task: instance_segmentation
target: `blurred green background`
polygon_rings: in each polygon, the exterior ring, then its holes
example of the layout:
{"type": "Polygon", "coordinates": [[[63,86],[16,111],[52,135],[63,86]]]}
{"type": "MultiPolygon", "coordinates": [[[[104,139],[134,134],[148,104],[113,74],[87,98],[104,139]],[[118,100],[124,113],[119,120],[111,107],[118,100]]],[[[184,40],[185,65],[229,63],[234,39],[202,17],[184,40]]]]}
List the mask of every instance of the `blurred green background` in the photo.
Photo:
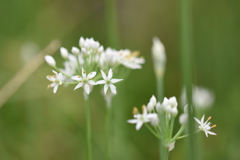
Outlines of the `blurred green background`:
{"type": "MultiPolygon", "coordinates": [[[[133,50],[139,50],[146,60],[142,70],[134,70],[122,84],[118,86],[119,95],[114,98],[114,123],[112,149],[112,157],[116,160],[129,160],[136,159],[141,160],[158,159],[158,142],[144,126],[140,131],[136,131],[134,126],[125,122],[132,117],[132,107],[136,106],[140,108],[142,104],[147,104],[151,96],[156,93],[156,88],[152,65],[151,53],[152,37],[157,35],[165,45],[167,54],[167,62],[165,80],[165,97],[175,96],[179,99],[182,87],[182,77],[180,53],[180,37],[179,1],[175,0],[170,1],[158,0],[116,0],[118,40],[118,45],[116,49],[127,48],[133,50]]],[[[240,113],[240,44],[240,0],[221,0],[215,1],[199,0],[193,2],[192,12],[194,53],[193,58],[194,84],[206,87],[214,91],[216,97],[214,106],[205,112],[206,116],[213,116],[212,122],[218,126],[212,130],[218,134],[207,138],[202,133],[203,153],[203,159],[222,160],[230,159],[235,160],[240,160],[240,123],[239,119],[240,113]]],[[[60,86],[57,94],[53,94],[51,89],[46,89],[49,82],[45,77],[51,73],[51,69],[45,62],[19,89],[3,106],[0,110],[0,160],[85,160],[85,136],[84,101],[80,90],[73,91],[73,86],[66,87],[60,86]]],[[[91,37],[100,42],[105,48],[111,45],[108,39],[109,31],[106,9],[106,2],[102,0],[23,0],[19,1],[15,0],[2,1],[0,3],[0,87],[10,80],[29,57],[33,56],[37,51],[42,50],[52,39],[59,39],[64,47],[70,50],[72,46],[78,46],[79,36],[91,37]]],[[[99,88],[95,88],[91,98],[91,103],[93,146],[93,159],[102,160],[104,156],[104,118],[105,106],[103,98],[99,92],[99,88]]],[[[177,159],[186,159],[186,140],[178,140],[174,150],[170,152],[170,160],[177,159]]],[[[61,58],[58,50],[53,56],[61,67],[61,58]]],[[[179,123],[176,121],[176,131],[179,123]]]]}

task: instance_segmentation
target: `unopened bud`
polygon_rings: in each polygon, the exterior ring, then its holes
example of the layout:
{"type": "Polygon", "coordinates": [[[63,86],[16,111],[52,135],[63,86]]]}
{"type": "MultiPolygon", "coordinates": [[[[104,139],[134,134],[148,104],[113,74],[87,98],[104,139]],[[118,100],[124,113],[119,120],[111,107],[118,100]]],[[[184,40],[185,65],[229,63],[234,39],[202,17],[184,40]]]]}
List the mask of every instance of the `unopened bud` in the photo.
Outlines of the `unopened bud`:
{"type": "Polygon", "coordinates": [[[46,55],[45,58],[46,61],[50,66],[55,67],[56,65],[56,63],[53,57],[49,55],[46,55]]]}
{"type": "Polygon", "coordinates": [[[160,38],[154,37],[153,39],[152,54],[153,62],[154,66],[155,74],[157,77],[162,76],[164,75],[165,69],[166,57],[165,50],[164,46],[159,39],[160,38]]]}

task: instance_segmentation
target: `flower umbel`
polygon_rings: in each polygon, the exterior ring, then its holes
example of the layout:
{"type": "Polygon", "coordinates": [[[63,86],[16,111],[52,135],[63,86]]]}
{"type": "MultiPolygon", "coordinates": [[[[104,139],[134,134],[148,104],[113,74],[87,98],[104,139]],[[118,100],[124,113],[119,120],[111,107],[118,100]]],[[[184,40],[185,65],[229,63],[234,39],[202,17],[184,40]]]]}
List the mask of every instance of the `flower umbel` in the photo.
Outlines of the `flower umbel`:
{"type": "Polygon", "coordinates": [[[46,78],[51,82],[53,82],[46,88],[50,88],[54,87],[53,92],[54,93],[56,93],[59,85],[62,85],[63,76],[62,73],[57,73],[57,72],[53,70],[51,71],[55,74],[53,76],[49,76],[49,74],[46,78]]]}
{"type": "Polygon", "coordinates": [[[82,68],[82,77],[80,76],[76,76],[70,77],[74,80],[76,80],[80,82],[81,83],[78,83],[76,87],[73,89],[75,90],[83,86],[84,86],[84,89],[87,94],[91,93],[90,92],[90,85],[96,85],[96,83],[92,80],[91,80],[96,74],[96,72],[90,72],[87,76],[86,74],[86,70],[85,72],[84,68],[82,68]]]}
{"type": "Polygon", "coordinates": [[[203,115],[203,118],[202,116],[201,121],[194,117],[194,118],[199,125],[198,129],[199,128],[202,132],[203,130],[208,138],[208,134],[212,135],[216,135],[216,133],[209,131],[210,129],[216,127],[216,125],[210,126],[211,124],[212,123],[208,122],[211,118],[210,116],[204,123],[204,119],[205,115],[203,115]]]}

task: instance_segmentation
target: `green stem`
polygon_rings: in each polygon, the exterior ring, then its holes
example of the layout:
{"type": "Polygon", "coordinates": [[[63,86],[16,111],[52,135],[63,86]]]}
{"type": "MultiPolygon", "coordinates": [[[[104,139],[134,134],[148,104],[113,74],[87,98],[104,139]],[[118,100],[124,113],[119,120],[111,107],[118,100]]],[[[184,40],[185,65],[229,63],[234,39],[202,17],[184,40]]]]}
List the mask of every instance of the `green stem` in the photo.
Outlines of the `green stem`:
{"type": "Polygon", "coordinates": [[[106,148],[105,149],[105,158],[106,160],[110,160],[110,139],[111,139],[110,137],[111,133],[110,135],[111,128],[111,124],[112,110],[111,106],[107,106],[106,109],[106,118],[105,122],[106,124],[105,128],[106,126],[105,131],[106,129],[105,134],[106,145],[105,143],[106,147],[105,145],[106,148]]]}
{"type": "Polygon", "coordinates": [[[88,95],[86,95],[85,100],[85,110],[86,126],[86,133],[87,147],[86,146],[87,154],[87,160],[91,160],[92,159],[91,142],[91,127],[90,114],[90,110],[89,99],[88,95]]]}
{"type": "Polygon", "coordinates": [[[160,138],[159,134],[154,131],[149,125],[150,124],[144,123],[145,125],[152,134],[159,139],[160,139],[160,138]]]}
{"type": "MultiPolygon", "coordinates": [[[[160,121],[160,127],[162,131],[162,134],[159,136],[163,138],[159,138],[159,147],[160,159],[163,160],[168,160],[168,153],[169,153],[167,149],[165,148],[167,147],[164,147],[165,142],[164,141],[166,137],[166,132],[165,130],[166,126],[165,117],[164,119],[165,115],[166,114],[159,112],[158,113],[160,121]]],[[[163,96],[164,92],[164,85],[163,74],[162,76],[158,76],[156,77],[157,83],[157,89],[158,101],[162,102],[163,100],[164,94],[163,96]]]]}
{"type": "Polygon", "coordinates": [[[178,138],[182,133],[184,130],[186,126],[187,125],[182,125],[180,129],[179,130],[172,139],[171,142],[173,142],[178,139],[178,138]]]}

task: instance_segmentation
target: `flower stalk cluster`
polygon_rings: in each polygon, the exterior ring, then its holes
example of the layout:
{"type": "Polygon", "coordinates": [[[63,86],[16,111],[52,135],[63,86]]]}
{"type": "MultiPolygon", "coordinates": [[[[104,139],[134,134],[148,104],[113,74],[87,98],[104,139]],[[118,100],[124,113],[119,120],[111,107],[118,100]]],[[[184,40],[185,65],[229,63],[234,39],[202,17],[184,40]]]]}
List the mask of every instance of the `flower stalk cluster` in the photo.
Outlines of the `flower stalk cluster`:
{"type": "MultiPolygon", "coordinates": [[[[161,140],[163,146],[169,151],[170,151],[175,148],[174,147],[176,140],[189,136],[187,135],[183,135],[185,129],[188,121],[187,113],[187,105],[185,108],[185,112],[180,115],[179,122],[181,126],[179,130],[174,135],[173,130],[175,119],[178,113],[178,104],[176,98],[174,97],[167,98],[165,97],[162,103],[158,102],[155,96],[153,95],[147,105],[147,106],[143,105],[142,108],[142,113],[139,113],[137,108],[135,106],[133,109],[133,114],[134,119],[132,119],[128,120],[128,123],[136,124],[136,130],[139,130],[144,124],[148,128],[151,133],[157,138],[161,140]]],[[[204,115],[201,120],[201,121],[196,118],[194,118],[199,125],[199,130],[196,130],[196,132],[203,131],[206,135],[208,138],[208,134],[212,135],[216,135],[216,133],[210,131],[210,129],[216,127],[216,125],[209,126],[212,124],[208,121],[212,118],[208,118],[204,123],[204,115]]]]}
{"type": "MultiPolygon", "coordinates": [[[[45,58],[46,62],[55,69],[53,71],[54,75],[45,77],[52,83],[47,88],[53,88],[53,93],[56,93],[59,87],[64,84],[65,86],[73,84],[75,86],[74,90],[81,88],[83,88],[84,97],[85,101],[86,135],[87,147],[87,159],[90,160],[92,159],[91,148],[91,126],[89,98],[89,95],[92,91],[94,86],[99,85],[103,85],[103,93],[106,103],[107,107],[106,120],[106,135],[109,135],[110,129],[111,115],[111,100],[113,95],[117,94],[117,90],[115,84],[123,80],[126,76],[130,69],[141,69],[142,65],[145,61],[143,57],[139,57],[139,52],[132,52],[127,49],[118,51],[110,48],[105,49],[100,43],[92,38],[85,38],[81,37],[79,41],[79,47],[72,47],[71,52],[70,52],[65,48],[61,46],[60,51],[61,55],[64,60],[63,64],[63,68],[59,68],[58,65],[53,57],[48,55],[45,58]],[[113,73],[118,77],[122,77],[119,79],[113,78],[113,73]]],[[[109,157],[109,149],[110,147],[109,136],[106,139],[106,157],[109,157]]]]}
{"type": "Polygon", "coordinates": [[[128,49],[120,50],[119,51],[109,48],[105,49],[100,43],[92,38],[85,38],[81,37],[79,41],[79,48],[73,46],[70,53],[66,48],[62,47],[61,46],[60,51],[61,55],[64,60],[63,64],[63,68],[59,68],[54,58],[49,55],[45,56],[45,60],[50,66],[54,68],[54,72],[55,76],[47,76],[47,79],[53,83],[47,86],[49,88],[53,87],[54,88],[53,92],[56,93],[59,86],[63,84],[67,85],[72,84],[76,84],[74,90],[83,87],[86,94],[90,94],[92,90],[93,86],[98,85],[104,84],[104,92],[106,96],[109,87],[113,94],[117,94],[115,83],[122,81],[126,72],[130,69],[141,69],[142,65],[145,61],[143,57],[139,57],[139,52],[132,52],[128,49]],[[122,79],[113,79],[113,73],[115,73],[122,79]],[[119,73],[120,69],[124,70],[123,74],[119,73]],[[101,72],[101,74],[97,74],[97,72],[101,72]],[[109,73],[107,77],[105,73],[109,73]],[[101,81],[101,77],[103,78],[101,81]]]}

